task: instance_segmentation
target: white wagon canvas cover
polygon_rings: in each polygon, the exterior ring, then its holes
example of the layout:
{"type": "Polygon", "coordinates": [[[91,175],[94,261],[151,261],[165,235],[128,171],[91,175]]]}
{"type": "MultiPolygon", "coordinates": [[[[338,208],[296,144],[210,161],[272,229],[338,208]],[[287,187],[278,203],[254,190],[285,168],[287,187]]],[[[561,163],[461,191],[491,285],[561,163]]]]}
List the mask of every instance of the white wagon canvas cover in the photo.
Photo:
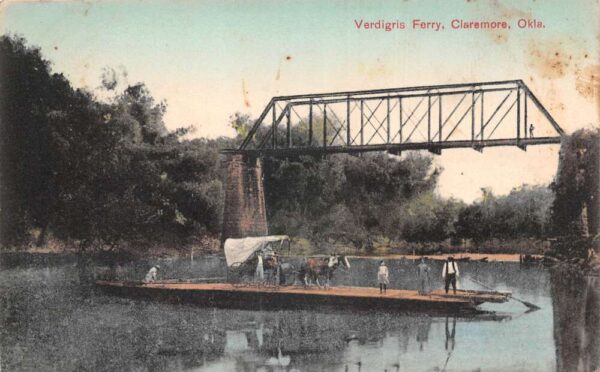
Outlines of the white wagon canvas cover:
{"type": "Polygon", "coordinates": [[[278,235],[274,236],[252,237],[237,239],[226,239],[224,246],[225,256],[228,268],[236,264],[238,265],[245,262],[252,257],[253,254],[258,251],[268,250],[270,245],[271,250],[280,248],[283,243],[289,240],[289,237],[285,235],[278,235]]]}

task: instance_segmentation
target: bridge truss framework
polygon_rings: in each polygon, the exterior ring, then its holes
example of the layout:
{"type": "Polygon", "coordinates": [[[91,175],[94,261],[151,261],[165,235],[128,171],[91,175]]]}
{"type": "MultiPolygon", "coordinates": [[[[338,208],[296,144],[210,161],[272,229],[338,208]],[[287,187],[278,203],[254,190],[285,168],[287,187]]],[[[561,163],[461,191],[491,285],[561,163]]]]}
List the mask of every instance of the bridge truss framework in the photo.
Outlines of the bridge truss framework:
{"type": "Polygon", "coordinates": [[[560,142],[565,133],[548,111],[522,80],[453,84],[358,91],[273,97],[249,131],[239,148],[224,150],[223,153],[256,156],[281,156],[311,154],[358,153],[373,151],[386,151],[396,155],[405,150],[426,150],[439,155],[444,148],[471,148],[480,151],[485,147],[500,146],[517,146],[524,150],[530,145],[553,144],[560,142]],[[548,128],[542,137],[533,134],[543,125],[548,128]],[[532,120],[531,111],[535,111],[536,118],[532,120]]]}

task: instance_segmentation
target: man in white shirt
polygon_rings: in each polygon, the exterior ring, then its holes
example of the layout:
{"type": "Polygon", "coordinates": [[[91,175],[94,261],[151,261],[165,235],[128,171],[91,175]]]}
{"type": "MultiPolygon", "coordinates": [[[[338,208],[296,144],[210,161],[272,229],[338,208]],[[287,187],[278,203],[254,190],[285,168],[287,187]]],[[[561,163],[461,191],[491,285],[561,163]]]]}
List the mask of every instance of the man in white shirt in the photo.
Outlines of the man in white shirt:
{"type": "Polygon", "coordinates": [[[450,256],[444,264],[443,269],[442,276],[445,280],[445,291],[447,295],[449,289],[449,285],[452,284],[454,294],[456,294],[456,280],[459,276],[459,272],[458,267],[453,257],[450,256]]]}
{"type": "Polygon", "coordinates": [[[381,261],[380,264],[378,271],[378,281],[380,289],[380,293],[386,293],[387,287],[388,284],[389,286],[389,271],[387,266],[386,266],[384,261],[381,261]]]}

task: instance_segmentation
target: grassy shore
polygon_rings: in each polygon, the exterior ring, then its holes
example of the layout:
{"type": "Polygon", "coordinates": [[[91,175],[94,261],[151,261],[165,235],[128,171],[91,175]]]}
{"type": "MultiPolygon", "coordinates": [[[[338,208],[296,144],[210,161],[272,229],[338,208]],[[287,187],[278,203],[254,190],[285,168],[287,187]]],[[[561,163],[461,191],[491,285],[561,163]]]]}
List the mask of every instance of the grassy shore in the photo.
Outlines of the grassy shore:
{"type": "Polygon", "coordinates": [[[327,254],[332,252],[354,256],[377,257],[406,256],[432,256],[466,254],[501,255],[509,254],[518,257],[518,255],[543,255],[549,248],[549,243],[538,239],[525,238],[508,240],[497,239],[478,242],[467,240],[456,242],[445,241],[441,242],[417,242],[395,241],[380,237],[372,240],[372,247],[363,247],[359,249],[350,245],[338,242],[324,242],[317,244],[301,238],[292,240],[291,251],[298,255],[327,254]]]}
{"type": "MultiPolygon", "coordinates": [[[[358,257],[389,258],[389,259],[402,258],[410,259],[425,256],[435,259],[443,259],[450,255],[457,257],[470,257],[473,261],[486,257],[491,261],[518,261],[519,255],[543,255],[547,249],[547,243],[539,240],[531,239],[505,240],[494,240],[481,242],[463,241],[458,244],[453,244],[449,241],[439,242],[398,242],[383,238],[374,239],[371,248],[363,247],[359,249],[354,246],[332,241],[315,243],[303,238],[293,238],[289,251],[279,252],[285,255],[304,256],[335,253],[358,257]]],[[[83,251],[87,255],[95,255],[136,258],[162,257],[200,257],[206,255],[222,254],[219,240],[215,238],[206,238],[195,244],[170,245],[146,244],[124,244],[112,247],[104,246],[92,246],[83,251]]],[[[66,244],[58,242],[50,242],[40,247],[32,244],[14,247],[4,247],[1,252],[49,254],[77,254],[82,252],[77,244],[66,244]]]]}

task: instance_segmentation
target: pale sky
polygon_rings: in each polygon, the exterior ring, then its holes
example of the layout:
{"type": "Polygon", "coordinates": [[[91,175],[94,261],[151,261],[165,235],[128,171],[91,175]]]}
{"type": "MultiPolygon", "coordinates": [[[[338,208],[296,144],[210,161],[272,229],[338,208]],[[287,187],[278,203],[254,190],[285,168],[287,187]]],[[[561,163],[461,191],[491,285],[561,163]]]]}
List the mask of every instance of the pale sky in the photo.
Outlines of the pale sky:
{"type": "MultiPolygon", "coordinates": [[[[194,135],[210,137],[234,134],[228,126],[228,117],[238,111],[257,117],[272,96],[466,82],[522,79],[540,99],[560,125],[569,133],[580,128],[599,126],[598,74],[600,70],[600,3],[596,0],[560,1],[432,1],[259,1],[125,0],[111,1],[2,2],[0,6],[0,25],[2,32],[22,35],[33,45],[40,46],[44,56],[53,63],[53,71],[64,73],[76,87],[98,88],[102,69],[108,67],[127,72],[126,83],[145,82],[155,98],[167,100],[168,110],[165,120],[169,129],[191,125],[198,127],[194,135]],[[454,18],[468,20],[508,20],[513,28],[503,31],[477,30],[450,30],[450,21],[454,18]],[[354,19],[369,21],[405,21],[408,28],[400,31],[356,30],[354,19]],[[444,22],[446,30],[411,30],[412,19],[444,22]],[[541,20],[545,29],[519,29],[515,23],[521,18],[541,20]]],[[[527,152],[512,148],[485,149],[482,154],[471,150],[446,150],[435,162],[444,168],[439,187],[440,194],[470,201],[480,196],[480,187],[491,187],[498,195],[524,183],[550,183],[557,167],[558,146],[528,147],[527,152]]]]}

